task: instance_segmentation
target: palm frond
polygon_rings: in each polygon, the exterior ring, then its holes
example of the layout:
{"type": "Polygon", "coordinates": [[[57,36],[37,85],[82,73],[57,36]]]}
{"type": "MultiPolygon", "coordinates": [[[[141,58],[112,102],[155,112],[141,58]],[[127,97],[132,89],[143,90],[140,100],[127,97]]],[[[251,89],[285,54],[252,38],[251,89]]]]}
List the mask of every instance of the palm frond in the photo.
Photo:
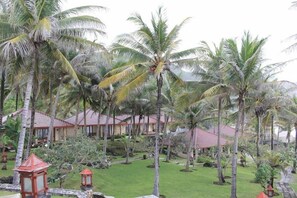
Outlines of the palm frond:
{"type": "Polygon", "coordinates": [[[66,35],[76,37],[84,37],[85,35],[89,35],[91,34],[95,36],[93,37],[97,37],[99,35],[103,35],[103,37],[106,33],[103,31],[96,28],[92,28],[86,27],[87,28],[81,27],[77,27],[73,28],[62,28],[58,30],[58,34],[61,35],[66,35]]]}
{"type": "Polygon", "coordinates": [[[150,72],[146,71],[137,76],[129,82],[123,86],[116,92],[116,99],[117,97],[116,103],[118,104],[127,98],[131,91],[140,86],[146,81],[149,75],[149,73],[150,72]]]}
{"type": "Polygon", "coordinates": [[[85,16],[81,16],[69,17],[58,21],[58,23],[59,27],[66,28],[84,27],[90,27],[102,29],[105,27],[104,23],[99,19],[95,17],[87,15],[83,15],[85,16]]]}
{"type": "Polygon", "coordinates": [[[15,37],[4,40],[0,42],[0,49],[2,49],[2,54],[5,58],[9,59],[11,55],[15,56],[15,57],[19,55],[22,57],[25,57],[29,55],[32,51],[34,47],[33,43],[32,43],[27,34],[23,33],[15,37]]]}
{"type": "Polygon", "coordinates": [[[147,48],[148,47],[134,37],[133,35],[129,34],[123,34],[119,36],[118,36],[116,40],[116,43],[127,46],[129,46],[136,49],[140,52],[144,54],[150,55],[149,54],[153,55],[154,53],[151,49],[147,48]]]}
{"type": "Polygon", "coordinates": [[[135,70],[135,66],[134,65],[130,65],[130,66],[125,68],[125,69],[118,73],[104,79],[99,83],[99,87],[101,88],[105,88],[112,84],[113,84],[121,80],[135,70]]]}
{"type": "Polygon", "coordinates": [[[61,41],[62,46],[60,46],[64,49],[67,49],[80,48],[81,46],[90,47],[100,50],[106,51],[105,47],[101,44],[91,41],[90,40],[79,37],[66,35],[61,35],[59,41],[61,41]]]}
{"type": "Polygon", "coordinates": [[[177,60],[190,56],[196,55],[198,52],[200,48],[199,47],[195,47],[195,48],[188,49],[183,51],[177,52],[171,54],[170,57],[173,61],[176,60],[177,60]]]}
{"type": "Polygon", "coordinates": [[[190,18],[187,18],[183,20],[180,24],[175,26],[168,34],[165,41],[164,41],[162,50],[170,49],[172,49],[168,51],[170,51],[177,48],[178,46],[178,42],[175,42],[181,29],[186,23],[187,22],[188,22],[190,18]]]}
{"type": "Polygon", "coordinates": [[[68,73],[79,85],[80,83],[80,82],[76,73],[72,66],[65,56],[64,56],[60,50],[55,47],[52,43],[48,42],[48,44],[52,49],[51,51],[53,56],[61,65],[62,69],[68,73]]]}
{"type": "Polygon", "coordinates": [[[39,42],[47,40],[52,36],[53,31],[56,27],[55,19],[46,17],[38,21],[38,24],[36,24],[33,31],[31,31],[29,35],[34,41],[39,42]]]}
{"type": "Polygon", "coordinates": [[[73,8],[66,10],[65,10],[54,15],[52,16],[59,19],[63,19],[63,18],[71,16],[76,15],[82,12],[89,12],[106,10],[106,8],[102,6],[90,5],[86,6],[82,6],[73,8]]]}
{"type": "Polygon", "coordinates": [[[125,55],[137,62],[142,62],[151,60],[151,57],[150,57],[145,54],[144,54],[136,49],[122,45],[118,43],[116,43],[112,45],[112,52],[116,52],[122,55],[125,55]]]}

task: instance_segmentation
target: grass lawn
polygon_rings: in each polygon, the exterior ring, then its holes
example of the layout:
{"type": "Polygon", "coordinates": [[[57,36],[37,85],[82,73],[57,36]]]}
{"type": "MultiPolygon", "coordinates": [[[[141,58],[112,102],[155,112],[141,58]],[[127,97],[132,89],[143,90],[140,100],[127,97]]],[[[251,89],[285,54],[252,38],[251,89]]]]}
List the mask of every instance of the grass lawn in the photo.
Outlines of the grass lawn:
{"type": "MultiPolygon", "coordinates": [[[[231,185],[229,184],[222,186],[214,185],[213,181],[217,181],[216,176],[217,173],[215,168],[205,168],[200,165],[196,166],[193,172],[181,172],[180,170],[184,168],[184,166],[179,165],[172,161],[172,163],[167,163],[160,161],[160,193],[164,195],[168,198],[198,198],[226,198],[230,196],[231,185]]],[[[98,191],[117,198],[131,198],[143,195],[148,195],[152,193],[154,177],[154,168],[147,168],[147,166],[152,164],[152,159],[148,159],[146,160],[138,160],[129,165],[119,164],[112,165],[112,167],[108,169],[92,169],[94,175],[93,176],[94,191],[98,191]]],[[[253,167],[246,167],[244,168],[239,166],[238,168],[237,183],[237,192],[239,198],[248,198],[255,197],[262,190],[259,184],[253,183],[255,168],[253,167]]],[[[64,184],[64,188],[80,189],[80,175],[77,173],[67,178],[64,184]]],[[[9,171],[0,171],[2,176],[7,176],[12,174],[13,165],[14,161],[9,161],[8,166],[9,171]]],[[[50,184],[50,187],[58,187],[58,182],[50,184]]],[[[227,177],[231,175],[231,168],[229,168],[226,173],[227,177]]],[[[231,183],[231,179],[226,180],[231,183]]]]}
{"type": "MultiPolygon", "coordinates": [[[[179,198],[183,197],[188,198],[208,198],[219,197],[226,198],[230,196],[231,185],[218,186],[213,184],[213,181],[216,181],[216,169],[212,168],[205,168],[201,166],[197,166],[193,172],[180,172],[185,167],[172,163],[167,163],[159,161],[161,162],[160,171],[160,193],[164,195],[168,198],[179,198]]],[[[144,195],[148,195],[152,193],[154,174],[154,168],[147,168],[147,166],[152,164],[152,160],[138,160],[129,165],[117,164],[108,169],[93,169],[94,176],[93,174],[94,191],[99,191],[107,195],[114,196],[117,198],[130,198],[144,195]]],[[[255,197],[262,189],[259,184],[251,183],[254,177],[255,167],[238,167],[238,180],[237,189],[239,198],[248,198],[255,197]]],[[[77,174],[68,179],[64,184],[64,188],[74,188],[79,189],[80,183],[80,176],[77,174]]],[[[227,175],[230,175],[230,169],[227,170],[227,175]]],[[[57,183],[51,185],[57,187],[57,183]]],[[[229,178],[228,182],[232,182],[229,178]]]]}

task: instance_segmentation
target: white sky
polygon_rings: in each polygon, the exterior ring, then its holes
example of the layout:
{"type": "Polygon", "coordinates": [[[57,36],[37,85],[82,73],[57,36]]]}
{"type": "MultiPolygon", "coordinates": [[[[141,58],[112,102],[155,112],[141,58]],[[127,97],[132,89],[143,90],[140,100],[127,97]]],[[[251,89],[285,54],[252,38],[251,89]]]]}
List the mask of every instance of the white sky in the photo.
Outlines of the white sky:
{"type": "MultiPolygon", "coordinates": [[[[290,8],[293,0],[122,0],[69,0],[65,2],[65,8],[75,7],[83,5],[100,5],[109,9],[105,12],[95,13],[106,25],[107,38],[103,38],[101,41],[107,45],[111,44],[114,38],[119,34],[132,32],[136,28],[134,24],[125,20],[134,12],[140,13],[144,20],[149,23],[151,13],[155,13],[158,7],[162,6],[166,9],[168,21],[170,26],[178,24],[187,17],[191,17],[191,19],[184,27],[181,32],[180,37],[182,41],[181,50],[200,45],[199,44],[203,39],[209,43],[214,43],[218,44],[222,38],[236,38],[240,39],[245,31],[249,31],[254,37],[257,36],[261,38],[268,37],[268,40],[265,46],[264,53],[264,57],[268,60],[267,63],[274,63],[282,61],[290,60],[297,57],[297,50],[289,53],[282,51],[287,47],[294,42],[294,40],[288,41],[288,37],[297,33],[297,8],[290,8]]],[[[287,80],[297,82],[297,60],[284,67],[282,72],[278,76],[278,80],[287,80]]]]}

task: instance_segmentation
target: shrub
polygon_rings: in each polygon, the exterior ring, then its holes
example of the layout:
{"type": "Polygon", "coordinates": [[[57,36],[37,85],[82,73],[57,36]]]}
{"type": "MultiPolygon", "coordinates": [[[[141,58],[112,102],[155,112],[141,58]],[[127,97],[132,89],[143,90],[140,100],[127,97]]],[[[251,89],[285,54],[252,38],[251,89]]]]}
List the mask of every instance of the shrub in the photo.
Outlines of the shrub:
{"type": "Polygon", "coordinates": [[[212,163],[213,161],[211,157],[203,155],[199,156],[197,159],[197,163],[212,163]]]}
{"type": "Polygon", "coordinates": [[[263,163],[265,164],[261,164],[258,168],[255,174],[255,182],[260,183],[263,188],[265,188],[267,185],[270,179],[272,171],[272,167],[271,169],[270,165],[263,163]]]}

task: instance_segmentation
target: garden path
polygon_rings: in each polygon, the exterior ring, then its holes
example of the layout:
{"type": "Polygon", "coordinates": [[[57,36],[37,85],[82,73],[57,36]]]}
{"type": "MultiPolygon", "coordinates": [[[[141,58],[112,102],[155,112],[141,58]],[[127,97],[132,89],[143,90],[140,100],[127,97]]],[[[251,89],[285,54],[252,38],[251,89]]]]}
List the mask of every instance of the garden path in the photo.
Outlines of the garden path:
{"type": "Polygon", "coordinates": [[[292,167],[288,167],[283,171],[281,171],[281,177],[280,181],[276,183],[276,186],[279,191],[280,192],[282,193],[284,198],[297,198],[297,196],[295,192],[290,186],[289,184],[293,181],[293,176],[291,172],[292,171],[292,167]]]}

